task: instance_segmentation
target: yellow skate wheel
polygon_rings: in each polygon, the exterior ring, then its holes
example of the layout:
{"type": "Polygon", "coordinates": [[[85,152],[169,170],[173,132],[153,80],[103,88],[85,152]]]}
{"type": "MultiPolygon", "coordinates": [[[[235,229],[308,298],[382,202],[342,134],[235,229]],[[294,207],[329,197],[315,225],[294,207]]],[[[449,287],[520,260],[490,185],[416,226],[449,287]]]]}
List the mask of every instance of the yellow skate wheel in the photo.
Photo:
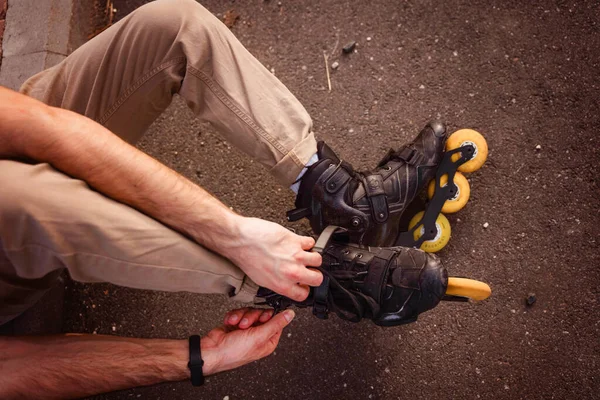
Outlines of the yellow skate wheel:
{"type": "MultiPolygon", "coordinates": [[[[450,239],[451,233],[451,229],[449,221],[443,214],[439,214],[436,220],[435,226],[436,228],[436,235],[432,240],[424,241],[420,247],[423,250],[430,253],[434,253],[439,251],[444,248],[450,239]]],[[[411,229],[419,222],[425,211],[421,211],[414,216],[409,223],[409,229],[411,229]]],[[[417,240],[424,234],[424,228],[421,224],[414,232],[414,239],[417,240]]]]}
{"type": "MultiPolygon", "coordinates": [[[[470,195],[470,186],[464,175],[459,172],[456,172],[453,181],[457,188],[457,191],[454,196],[446,201],[443,206],[441,211],[449,214],[454,213],[462,209],[468,202],[470,195]]],[[[430,200],[433,198],[435,189],[435,179],[430,182],[428,189],[428,197],[430,200]]],[[[440,180],[440,185],[443,187],[447,185],[448,175],[443,175],[440,180]]]]}
{"type": "MultiPolygon", "coordinates": [[[[487,143],[484,137],[476,131],[471,129],[461,129],[450,135],[446,143],[446,151],[457,149],[464,145],[474,145],[475,151],[473,158],[460,166],[458,170],[462,172],[469,173],[480,169],[487,159],[488,153],[487,143]]],[[[460,158],[460,153],[453,155],[452,160],[455,161],[460,158]]]]}
{"type": "Polygon", "coordinates": [[[448,286],[446,291],[446,295],[450,295],[464,297],[476,300],[486,300],[491,294],[491,288],[485,283],[475,280],[463,278],[449,277],[448,280],[448,286]]]}

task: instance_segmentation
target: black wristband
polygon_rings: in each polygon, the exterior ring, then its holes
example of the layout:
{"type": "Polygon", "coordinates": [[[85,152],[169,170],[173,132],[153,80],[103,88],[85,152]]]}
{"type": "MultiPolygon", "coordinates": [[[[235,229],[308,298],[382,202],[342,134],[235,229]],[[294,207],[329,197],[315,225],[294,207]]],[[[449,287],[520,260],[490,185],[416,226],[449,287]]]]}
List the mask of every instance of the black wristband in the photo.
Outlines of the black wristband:
{"type": "Polygon", "coordinates": [[[193,335],[189,337],[189,360],[188,367],[191,372],[191,381],[193,386],[200,386],[204,384],[204,377],[202,369],[204,364],[204,362],[201,357],[200,335],[193,335]]]}

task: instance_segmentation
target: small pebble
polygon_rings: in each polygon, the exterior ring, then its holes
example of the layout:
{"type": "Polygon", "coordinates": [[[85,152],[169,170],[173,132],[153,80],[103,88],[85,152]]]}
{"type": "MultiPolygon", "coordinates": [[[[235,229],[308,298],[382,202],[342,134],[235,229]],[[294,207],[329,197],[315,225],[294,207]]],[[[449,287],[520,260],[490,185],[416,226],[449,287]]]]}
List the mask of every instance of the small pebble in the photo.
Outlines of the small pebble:
{"type": "Polygon", "coordinates": [[[540,149],[541,151],[541,145],[537,144],[539,145],[536,145],[535,149],[539,151],[540,149]]]}
{"type": "Polygon", "coordinates": [[[336,61],[332,63],[331,67],[334,71],[335,70],[339,67],[339,63],[340,62],[336,61]]]}
{"type": "Polygon", "coordinates": [[[116,330],[116,326],[112,326],[112,331],[115,332],[116,330]]]}
{"type": "Polygon", "coordinates": [[[535,294],[533,293],[529,293],[526,299],[526,302],[527,306],[531,306],[535,303],[537,299],[535,294]]]}
{"type": "Polygon", "coordinates": [[[487,229],[489,227],[489,223],[487,222],[486,221],[483,225],[483,227],[487,229]]]}
{"type": "Polygon", "coordinates": [[[373,39],[371,37],[367,37],[366,39],[367,41],[371,41],[373,39]]]}
{"type": "Polygon", "coordinates": [[[342,50],[344,52],[342,53],[348,54],[353,52],[357,44],[355,41],[352,41],[344,46],[342,50]]]}
{"type": "Polygon", "coordinates": [[[229,400],[229,396],[227,395],[223,397],[223,400],[229,400]]]}
{"type": "Polygon", "coordinates": [[[425,89],[425,86],[424,85],[420,85],[419,88],[420,89],[425,89]]]}

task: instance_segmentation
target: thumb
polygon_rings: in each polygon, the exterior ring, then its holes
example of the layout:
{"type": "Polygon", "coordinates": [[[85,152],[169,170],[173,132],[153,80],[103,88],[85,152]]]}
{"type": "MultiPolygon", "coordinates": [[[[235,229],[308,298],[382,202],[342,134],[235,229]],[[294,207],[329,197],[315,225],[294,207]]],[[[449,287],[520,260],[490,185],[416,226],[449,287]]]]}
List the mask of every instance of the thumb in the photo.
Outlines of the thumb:
{"type": "Polygon", "coordinates": [[[286,310],[281,313],[277,314],[264,324],[257,327],[256,329],[264,336],[265,340],[270,338],[276,334],[282,331],[293,319],[295,315],[294,310],[286,310]]]}

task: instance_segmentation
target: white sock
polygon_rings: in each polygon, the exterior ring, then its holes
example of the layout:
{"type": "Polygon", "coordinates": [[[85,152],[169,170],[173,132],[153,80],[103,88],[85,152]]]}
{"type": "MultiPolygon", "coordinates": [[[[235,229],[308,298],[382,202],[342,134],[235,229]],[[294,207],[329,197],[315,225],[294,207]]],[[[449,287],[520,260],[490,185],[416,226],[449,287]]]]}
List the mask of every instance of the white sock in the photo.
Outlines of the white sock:
{"type": "Polygon", "coordinates": [[[293,192],[297,194],[299,190],[300,184],[301,179],[309,167],[318,161],[318,156],[316,152],[309,160],[305,166],[301,171],[297,177],[295,183],[290,186],[290,188],[293,192]]]}

